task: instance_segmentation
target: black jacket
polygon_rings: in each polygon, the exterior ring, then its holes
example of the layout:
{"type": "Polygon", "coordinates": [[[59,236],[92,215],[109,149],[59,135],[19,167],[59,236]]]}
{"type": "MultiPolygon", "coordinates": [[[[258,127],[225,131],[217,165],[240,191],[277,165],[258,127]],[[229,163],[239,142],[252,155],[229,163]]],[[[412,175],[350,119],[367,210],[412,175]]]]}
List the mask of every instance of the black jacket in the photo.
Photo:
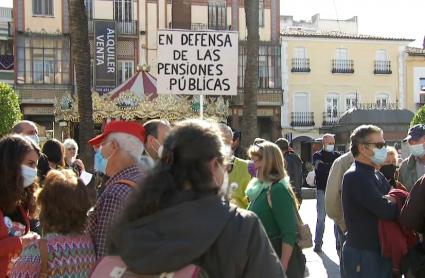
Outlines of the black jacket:
{"type": "Polygon", "coordinates": [[[209,277],[257,277],[280,278],[285,277],[280,261],[275,254],[261,223],[255,214],[245,210],[241,210],[232,205],[228,205],[222,202],[219,196],[215,195],[180,203],[151,215],[123,225],[113,226],[109,233],[107,242],[108,254],[119,255],[131,270],[138,274],[153,275],[165,272],[171,272],[193,263],[199,266],[208,273],[209,277]]]}
{"type": "Polygon", "coordinates": [[[299,155],[292,151],[287,151],[284,155],[285,164],[287,173],[288,174],[290,178],[290,182],[298,198],[300,198],[301,194],[301,189],[303,181],[303,175],[302,171],[303,163],[299,155]]]}

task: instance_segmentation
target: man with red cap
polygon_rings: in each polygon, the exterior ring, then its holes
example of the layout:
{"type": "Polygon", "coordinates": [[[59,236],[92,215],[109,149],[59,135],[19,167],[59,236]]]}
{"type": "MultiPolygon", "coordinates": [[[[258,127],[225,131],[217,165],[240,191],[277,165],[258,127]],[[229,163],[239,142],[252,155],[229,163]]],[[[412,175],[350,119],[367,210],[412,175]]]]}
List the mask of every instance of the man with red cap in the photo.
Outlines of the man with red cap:
{"type": "Polygon", "coordinates": [[[87,231],[94,243],[96,252],[97,259],[106,255],[106,241],[107,233],[116,215],[120,212],[133,188],[142,178],[142,174],[138,166],[139,161],[144,149],[145,131],[142,125],[135,122],[113,121],[108,124],[102,134],[89,141],[89,144],[94,147],[96,152],[95,157],[95,169],[110,177],[105,185],[105,189],[98,199],[93,210],[89,212],[87,231]]]}

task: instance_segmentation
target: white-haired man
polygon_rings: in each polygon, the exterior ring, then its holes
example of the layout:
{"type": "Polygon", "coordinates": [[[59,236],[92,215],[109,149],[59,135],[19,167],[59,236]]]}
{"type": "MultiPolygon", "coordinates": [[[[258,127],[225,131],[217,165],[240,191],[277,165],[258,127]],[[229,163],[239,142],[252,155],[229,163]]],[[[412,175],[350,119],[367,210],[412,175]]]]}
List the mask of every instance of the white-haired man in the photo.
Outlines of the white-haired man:
{"type": "Polygon", "coordinates": [[[95,168],[110,177],[106,184],[103,192],[97,201],[94,208],[89,214],[87,232],[91,237],[95,245],[96,255],[98,259],[106,255],[106,241],[107,233],[116,215],[120,212],[133,188],[138,183],[142,177],[142,173],[139,168],[139,161],[144,149],[145,132],[143,126],[134,122],[115,121],[108,124],[102,134],[89,141],[89,144],[94,147],[96,152],[95,159],[95,168]]]}
{"type": "Polygon", "coordinates": [[[325,194],[327,183],[328,178],[331,167],[333,163],[341,154],[334,151],[335,144],[335,140],[334,135],[330,134],[326,134],[322,137],[323,149],[314,153],[313,158],[313,164],[315,168],[316,179],[317,195],[317,219],[315,239],[315,245],[314,252],[322,252],[323,236],[325,228],[326,209],[325,206],[325,194]]]}

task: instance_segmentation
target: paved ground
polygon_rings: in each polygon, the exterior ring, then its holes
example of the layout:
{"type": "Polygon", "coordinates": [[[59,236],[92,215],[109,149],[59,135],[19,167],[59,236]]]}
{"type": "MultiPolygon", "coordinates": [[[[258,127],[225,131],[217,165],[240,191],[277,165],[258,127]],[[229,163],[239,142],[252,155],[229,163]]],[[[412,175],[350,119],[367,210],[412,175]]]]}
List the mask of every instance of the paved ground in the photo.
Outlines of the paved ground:
{"type": "MultiPolygon", "coordinates": [[[[322,248],[323,252],[318,254],[313,252],[313,248],[302,250],[307,260],[307,268],[305,277],[318,278],[340,278],[339,267],[339,259],[335,248],[334,224],[332,220],[327,217],[325,222],[326,227],[323,241],[324,243],[322,248]]],[[[316,202],[315,198],[310,200],[303,200],[300,212],[302,218],[304,222],[309,224],[311,230],[313,235],[313,241],[315,236],[316,220],[317,215],[316,208],[316,202]]]]}

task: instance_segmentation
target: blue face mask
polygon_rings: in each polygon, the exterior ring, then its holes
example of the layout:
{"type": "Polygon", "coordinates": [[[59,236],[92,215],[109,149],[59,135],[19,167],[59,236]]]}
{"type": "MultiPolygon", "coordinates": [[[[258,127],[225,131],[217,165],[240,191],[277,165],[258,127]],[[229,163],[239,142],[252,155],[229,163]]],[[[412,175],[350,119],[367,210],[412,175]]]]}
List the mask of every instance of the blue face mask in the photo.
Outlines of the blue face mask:
{"type": "Polygon", "coordinates": [[[30,135],[32,136],[28,136],[32,141],[33,139],[33,143],[34,141],[38,146],[40,143],[40,141],[38,136],[36,135],[30,135]]]}
{"type": "MultiPolygon", "coordinates": [[[[108,163],[108,159],[104,158],[102,154],[102,148],[103,146],[100,146],[100,147],[96,153],[95,156],[95,161],[94,165],[95,169],[99,171],[104,174],[106,174],[106,168],[108,163]]],[[[105,146],[109,144],[108,142],[104,147],[105,146]]]]}
{"type": "MultiPolygon", "coordinates": [[[[386,147],[382,147],[381,149],[375,148],[373,149],[374,155],[375,156],[369,157],[374,164],[378,165],[382,165],[385,161],[387,157],[387,151],[386,147]]],[[[365,147],[370,149],[371,148],[365,145],[365,147]]]]}

